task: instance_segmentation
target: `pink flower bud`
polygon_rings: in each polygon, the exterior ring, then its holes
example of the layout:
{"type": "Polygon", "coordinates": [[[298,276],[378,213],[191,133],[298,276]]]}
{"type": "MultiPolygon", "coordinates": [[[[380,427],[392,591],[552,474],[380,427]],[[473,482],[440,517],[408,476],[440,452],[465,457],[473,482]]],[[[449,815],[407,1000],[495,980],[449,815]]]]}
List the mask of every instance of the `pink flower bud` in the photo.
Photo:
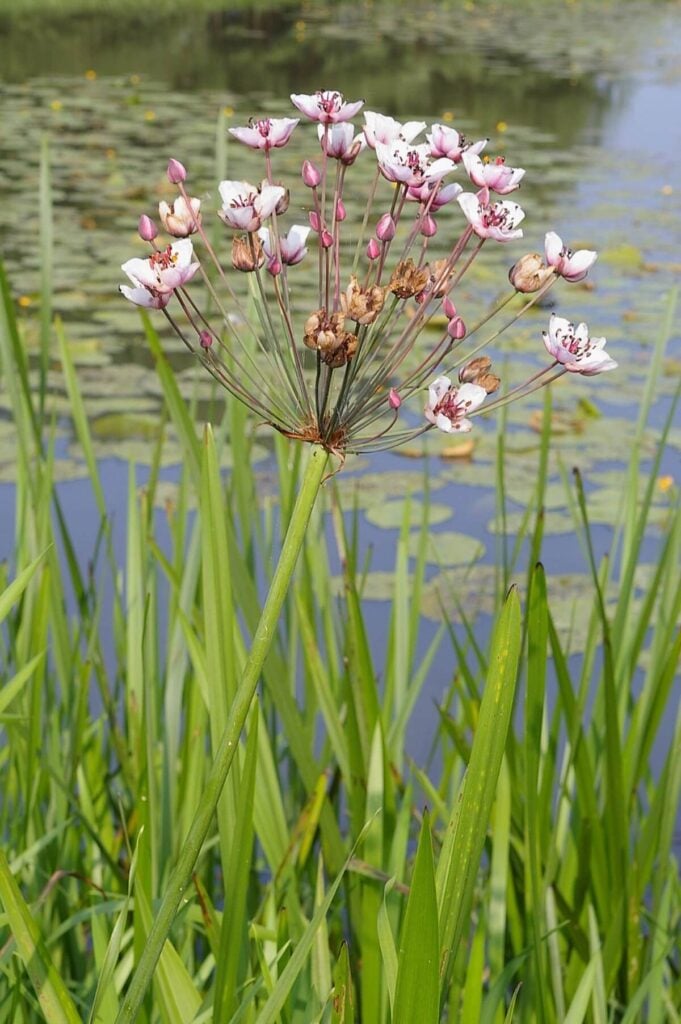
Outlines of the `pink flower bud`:
{"type": "Polygon", "coordinates": [[[200,344],[203,349],[208,349],[212,346],[213,342],[212,336],[208,330],[202,330],[199,335],[200,344]]]}
{"type": "Polygon", "coordinates": [[[346,218],[346,210],[343,202],[341,199],[337,199],[335,214],[336,221],[344,221],[346,218]]]}
{"type": "Polygon", "coordinates": [[[401,399],[396,389],[391,388],[389,394],[388,401],[390,406],[393,410],[397,410],[401,405],[401,399]]]}
{"type": "Polygon", "coordinates": [[[282,271],[282,264],[280,260],[274,255],[268,262],[267,267],[268,272],[273,276],[278,276],[282,271]]]}
{"type": "Polygon", "coordinates": [[[457,313],[456,308],[453,302],[448,295],[443,298],[442,310],[445,316],[449,319],[456,317],[457,313]]]}
{"type": "Polygon", "coordinates": [[[141,239],[149,242],[153,241],[158,235],[158,230],[153,220],[148,216],[144,214],[140,216],[138,224],[138,232],[141,239]]]}
{"type": "Polygon", "coordinates": [[[456,316],[450,320],[447,327],[447,332],[451,338],[458,341],[464,338],[466,333],[466,328],[463,320],[460,316],[456,316]]]}
{"type": "Polygon", "coordinates": [[[421,227],[421,234],[425,237],[431,237],[435,235],[438,229],[436,220],[429,214],[424,217],[421,227]]]}
{"type": "Polygon", "coordinates": [[[317,167],[310,161],[306,159],[303,163],[302,168],[302,179],[304,184],[308,187],[313,188],[317,186],[321,180],[321,173],[317,167]]]}
{"type": "Polygon", "coordinates": [[[366,252],[368,259],[372,261],[377,259],[380,254],[380,247],[376,239],[372,238],[368,243],[366,252]]]}
{"type": "Polygon", "coordinates": [[[321,223],[319,215],[316,211],[310,211],[309,216],[309,224],[313,231],[319,234],[321,227],[321,223]]]}
{"type": "Polygon", "coordinates": [[[178,184],[184,182],[187,177],[187,173],[186,169],[182,163],[172,157],[169,161],[167,169],[167,176],[169,181],[173,184],[178,184]]]}
{"type": "Polygon", "coordinates": [[[392,240],[394,238],[396,231],[396,226],[394,221],[389,213],[385,213],[379,220],[376,229],[376,234],[379,240],[384,242],[392,240]]]}
{"type": "Polygon", "coordinates": [[[321,232],[320,239],[322,247],[326,248],[330,248],[333,244],[334,239],[330,232],[325,229],[321,232]]]}
{"type": "Polygon", "coordinates": [[[413,296],[416,303],[420,305],[425,303],[428,298],[429,298],[431,293],[425,289],[413,296]]]}

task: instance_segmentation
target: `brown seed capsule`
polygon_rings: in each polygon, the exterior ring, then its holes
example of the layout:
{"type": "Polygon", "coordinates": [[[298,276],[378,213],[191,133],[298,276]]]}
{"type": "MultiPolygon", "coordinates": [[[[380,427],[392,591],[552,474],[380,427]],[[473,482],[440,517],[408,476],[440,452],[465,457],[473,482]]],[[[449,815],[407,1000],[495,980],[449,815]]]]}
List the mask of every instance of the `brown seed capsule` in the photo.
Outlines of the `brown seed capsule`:
{"type": "Polygon", "coordinates": [[[352,275],[350,283],[345,293],[341,294],[341,304],[345,317],[362,325],[367,325],[374,322],[383,307],[385,299],[385,288],[376,286],[363,289],[359,284],[356,276],[352,275]]]}
{"type": "Polygon", "coordinates": [[[475,358],[461,368],[458,375],[460,383],[472,383],[485,389],[488,394],[496,392],[500,385],[501,381],[499,377],[494,374],[489,372],[493,363],[490,358],[486,356],[480,356],[475,358]]]}
{"type": "Polygon", "coordinates": [[[259,238],[255,235],[247,236],[243,235],[234,237],[232,245],[232,264],[235,269],[244,272],[251,272],[263,265],[266,258],[259,238]]]}
{"type": "Polygon", "coordinates": [[[336,346],[333,350],[322,353],[322,358],[324,362],[332,368],[338,368],[344,366],[352,359],[356,352],[357,348],[357,337],[353,332],[343,331],[336,337],[336,346]]]}
{"type": "Polygon", "coordinates": [[[430,271],[428,267],[417,269],[412,259],[410,258],[398,263],[389,282],[388,289],[400,298],[410,298],[420,293],[425,289],[430,277],[430,271]]]}
{"type": "Polygon", "coordinates": [[[452,276],[452,268],[448,267],[448,260],[444,259],[440,259],[432,262],[430,265],[430,277],[429,292],[437,297],[441,297],[446,295],[452,276]]]}
{"type": "Polygon", "coordinates": [[[480,375],[486,373],[491,369],[492,363],[491,359],[486,356],[479,356],[470,361],[460,369],[458,376],[461,383],[470,383],[475,382],[480,375]]]}
{"type": "Polygon", "coordinates": [[[525,293],[532,293],[538,291],[555,273],[554,268],[546,266],[541,256],[537,253],[528,253],[519,259],[509,272],[509,281],[518,292],[525,293]]]}
{"type": "Polygon", "coordinates": [[[501,380],[496,374],[482,374],[473,382],[484,389],[489,395],[495,392],[500,388],[501,380]]]}
{"type": "Polygon", "coordinates": [[[309,348],[321,352],[323,356],[334,353],[340,345],[343,332],[344,315],[341,311],[328,316],[325,308],[321,308],[310,315],[307,319],[304,326],[304,344],[309,348]]]}

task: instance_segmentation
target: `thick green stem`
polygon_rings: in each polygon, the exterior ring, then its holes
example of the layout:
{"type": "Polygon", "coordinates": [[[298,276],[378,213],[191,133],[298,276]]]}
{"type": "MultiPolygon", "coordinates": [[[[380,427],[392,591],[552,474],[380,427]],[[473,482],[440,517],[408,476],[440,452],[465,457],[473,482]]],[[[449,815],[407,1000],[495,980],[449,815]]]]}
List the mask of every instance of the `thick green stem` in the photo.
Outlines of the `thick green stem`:
{"type": "Polygon", "coordinates": [[[282,605],[288,590],[312,511],[321,485],[328,459],[327,453],[320,448],[314,448],[308,462],[275,572],[261,615],[241,681],[229,712],[229,723],[222,737],[193,820],[168,883],[129,988],[116,1020],[116,1024],[130,1024],[134,1021],[153,974],[207,834],[223,787],[232,765],[239,741],[264,663],[273,641],[282,605]]]}

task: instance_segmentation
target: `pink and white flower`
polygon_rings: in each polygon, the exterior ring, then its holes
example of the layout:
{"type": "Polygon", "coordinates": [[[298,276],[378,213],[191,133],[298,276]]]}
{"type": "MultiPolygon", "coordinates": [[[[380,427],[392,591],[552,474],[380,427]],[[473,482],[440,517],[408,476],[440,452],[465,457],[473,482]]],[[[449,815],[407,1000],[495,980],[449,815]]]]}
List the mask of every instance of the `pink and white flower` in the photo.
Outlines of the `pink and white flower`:
{"type": "Polygon", "coordinates": [[[290,98],[294,105],[309,119],[325,125],[333,124],[350,120],[357,114],[364,104],[364,100],[345,102],[343,94],[337,91],[325,90],[319,90],[313,94],[291,94],[290,98]]]}
{"type": "Polygon", "coordinates": [[[457,183],[450,183],[441,186],[438,181],[430,181],[418,186],[412,186],[408,188],[407,199],[427,204],[430,212],[435,212],[459,196],[464,189],[457,183]],[[431,198],[433,191],[435,195],[431,198]]]}
{"type": "MultiPolygon", "coordinates": [[[[310,230],[310,226],[293,225],[286,236],[281,236],[279,240],[280,256],[282,263],[292,266],[300,263],[307,253],[306,243],[310,230]]],[[[257,231],[269,264],[278,257],[276,250],[272,243],[271,233],[268,228],[262,228],[257,231]]]]}
{"type": "Polygon", "coordinates": [[[377,143],[375,149],[379,167],[382,173],[387,180],[405,184],[409,187],[420,187],[424,184],[441,180],[448,173],[454,169],[454,163],[448,159],[431,160],[429,147],[425,144],[414,146],[398,139],[389,145],[377,143]]]}
{"type": "Polygon", "coordinates": [[[159,216],[166,232],[176,237],[185,237],[197,231],[201,221],[200,212],[201,200],[197,198],[190,198],[188,203],[184,196],[179,196],[170,206],[166,201],[159,202],[159,216]]]}
{"type": "Polygon", "coordinates": [[[590,338],[586,323],[581,323],[576,326],[565,318],[552,314],[550,320],[548,332],[542,332],[545,346],[550,355],[568,371],[590,376],[616,368],[618,364],[604,352],[606,337],[590,338]]]}
{"type": "Polygon", "coordinates": [[[460,432],[471,432],[472,424],[467,415],[479,407],[487,396],[486,390],[479,385],[468,383],[453,387],[451,380],[446,375],[437,378],[429,388],[429,397],[424,411],[426,419],[432,424],[447,433],[460,432]]]}
{"type": "Polygon", "coordinates": [[[286,189],[263,182],[259,189],[247,182],[227,180],[219,183],[219,190],[223,205],[218,213],[222,220],[231,227],[248,232],[258,231],[263,221],[269,217],[286,194],[286,189]]]}
{"type": "Polygon", "coordinates": [[[318,136],[323,150],[329,156],[339,160],[345,164],[352,164],[360,153],[366,146],[366,140],[362,133],[355,135],[353,125],[347,122],[327,126],[318,124],[318,136]]]}
{"type": "Polygon", "coordinates": [[[251,120],[249,126],[229,128],[229,131],[237,140],[254,149],[261,149],[267,151],[273,148],[281,148],[287,144],[293,131],[299,122],[300,118],[265,118],[258,120],[251,120]]]}
{"type": "Polygon", "coordinates": [[[526,172],[523,168],[513,168],[506,165],[503,157],[498,157],[493,161],[483,160],[474,152],[469,150],[462,153],[462,161],[469,178],[477,187],[490,189],[501,195],[505,195],[517,189],[526,172]]]}
{"type": "Polygon", "coordinates": [[[120,290],[125,297],[137,305],[149,308],[164,308],[170,300],[174,291],[189,281],[199,268],[199,262],[192,262],[193,248],[191,241],[185,238],[171,244],[164,251],[154,251],[147,259],[133,258],[123,264],[121,268],[130,280],[133,286],[121,285],[120,290]]]}
{"type": "Polygon", "coordinates": [[[430,134],[426,136],[430,146],[432,157],[446,157],[457,163],[461,162],[464,151],[478,154],[487,146],[488,139],[479,140],[473,143],[469,142],[466,137],[455,129],[442,124],[434,124],[430,134]]]}
{"type": "Polygon", "coordinates": [[[482,239],[491,239],[501,242],[508,242],[522,237],[523,232],[518,226],[525,216],[524,212],[518,204],[508,201],[489,202],[489,194],[487,190],[483,190],[480,194],[464,193],[458,197],[458,202],[475,233],[482,239]]]}
{"type": "Polygon", "coordinates": [[[364,111],[365,120],[364,133],[367,144],[370,148],[375,149],[377,143],[388,145],[395,141],[400,140],[410,143],[426,126],[426,122],[412,121],[401,123],[393,118],[376,112],[364,111]]]}
{"type": "Polygon", "coordinates": [[[597,252],[589,250],[578,250],[574,252],[562,244],[562,239],[554,232],[548,232],[545,237],[545,255],[547,264],[552,267],[558,275],[570,282],[576,282],[585,278],[589,270],[597,258],[597,252]]]}

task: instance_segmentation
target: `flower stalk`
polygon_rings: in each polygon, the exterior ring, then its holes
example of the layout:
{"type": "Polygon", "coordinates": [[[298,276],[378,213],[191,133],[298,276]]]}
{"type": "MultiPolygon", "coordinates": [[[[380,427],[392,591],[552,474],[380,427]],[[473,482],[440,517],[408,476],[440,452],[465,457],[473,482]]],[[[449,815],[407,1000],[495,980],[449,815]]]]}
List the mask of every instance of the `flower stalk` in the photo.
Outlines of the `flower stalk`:
{"type": "Polygon", "coordinates": [[[250,652],[228,716],[229,723],[222,736],[204,786],[193,820],[167,884],[143,950],[117,1017],[114,1024],[133,1024],[151,980],[174,919],[186,891],[216,810],[221,792],[232,766],[242,731],[255,694],[265,660],[275,637],[281,609],[291,581],[309,522],[326,470],[329,455],[320,447],[312,447],[276,568],[252,643],[250,652]]]}

